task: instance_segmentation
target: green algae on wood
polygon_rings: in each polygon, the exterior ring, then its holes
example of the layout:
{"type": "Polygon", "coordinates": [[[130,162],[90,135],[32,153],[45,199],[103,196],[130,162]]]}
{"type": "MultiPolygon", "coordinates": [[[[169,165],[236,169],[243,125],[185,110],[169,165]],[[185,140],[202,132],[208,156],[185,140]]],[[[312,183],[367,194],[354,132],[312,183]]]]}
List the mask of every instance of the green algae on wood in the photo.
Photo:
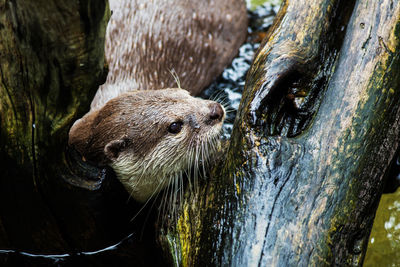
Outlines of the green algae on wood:
{"type": "Polygon", "coordinates": [[[241,266],[246,265],[300,266],[311,265],[362,265],[375,212],[384,184],[383,178],[399,142],[400,112],[399,41],[400,1],[386,1],[377,3],[361,1],[285,1],[274,24],[257,54],[247,77],[246,85],[226,159],[214,169],[206,191],[198,202],[197,213],[203,218],[200,227],[185,217],[186,229],[192,227],[191,236],[187,238],[190,257],[183,259],[182,266],[225,265],[241,266]],[[212,201],[205,201],[209,192],[213,195],[212,201]]]}

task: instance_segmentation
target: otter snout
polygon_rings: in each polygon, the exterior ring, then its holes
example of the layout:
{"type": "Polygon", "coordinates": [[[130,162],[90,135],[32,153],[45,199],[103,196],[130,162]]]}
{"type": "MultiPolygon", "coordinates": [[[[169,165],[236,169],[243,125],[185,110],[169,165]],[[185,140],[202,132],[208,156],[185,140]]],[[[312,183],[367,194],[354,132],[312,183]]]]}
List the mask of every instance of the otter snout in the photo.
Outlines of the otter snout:
{"type": "Polygon", "coordinates": [[[225,115],[225,112],[221,104],[217,103],[211,103],[213,104],[209,104],[209,106],[210,112],[208,116],[211,123],[211,124],[215,124],[221,122],[223,119],[225,115]]]}

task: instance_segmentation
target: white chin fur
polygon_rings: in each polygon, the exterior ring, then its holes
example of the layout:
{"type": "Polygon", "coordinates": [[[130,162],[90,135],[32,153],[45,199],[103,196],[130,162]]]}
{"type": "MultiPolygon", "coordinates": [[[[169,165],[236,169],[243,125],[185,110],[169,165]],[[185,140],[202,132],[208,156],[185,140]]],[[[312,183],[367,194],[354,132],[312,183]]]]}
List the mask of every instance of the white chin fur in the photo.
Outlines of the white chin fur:
{"type": "Polygon", "coordinates": [[[201,146],[191,148],[198,154],[188,153],[188,147],[184,145],[183,140],[185,136],[184,131],[175,136],[168,136],[161,142],[144,158],[137,159],[133,156],[128,154],[119,156],[117,160],[110,164],[119,179],[126,189],[136,201],[144,203],[150,198],[155,197],[163,189],[167,187],[169,182],[175,177],[188,169],[193,165],[196,167],[200,166],[198,161],[206,162],[214,150],[221,131],[222,123],[219,123],[207,132],[206,136],[200,137],[207,142],[207,147],[201,146]],[[216,144],[211,144],[212,141],[216,144]]]}

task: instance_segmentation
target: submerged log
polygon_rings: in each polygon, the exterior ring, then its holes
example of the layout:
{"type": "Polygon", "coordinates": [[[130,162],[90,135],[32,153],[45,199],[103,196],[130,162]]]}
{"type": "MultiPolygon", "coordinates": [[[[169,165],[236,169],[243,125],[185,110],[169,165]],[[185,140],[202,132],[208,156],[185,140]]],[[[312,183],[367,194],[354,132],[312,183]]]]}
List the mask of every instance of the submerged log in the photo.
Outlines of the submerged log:
{"type": "Polygon", "coordinates": [[[209,182],[200,195],[186,197],[177,226],[168,233],[169,246],[177,262],[185,266],[231,265],[236,266],[281,266],[362,265],[375,213],[383,188],[385,174],[399,144],[400,132],[400,49],[400,1],[345,1],[325,0],[303,1],[284,1],[274,24],[255,57],[253,65],[248,74],[245,88],[226,158],[213,171],[209,182]]]}

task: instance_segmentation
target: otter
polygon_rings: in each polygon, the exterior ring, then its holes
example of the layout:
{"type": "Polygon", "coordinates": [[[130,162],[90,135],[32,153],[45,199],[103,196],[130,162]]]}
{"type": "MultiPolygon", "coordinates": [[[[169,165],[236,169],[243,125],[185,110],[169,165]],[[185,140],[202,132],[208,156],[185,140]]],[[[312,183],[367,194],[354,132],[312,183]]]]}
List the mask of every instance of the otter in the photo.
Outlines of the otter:
{"type": "Polygon", "coordinates": [[[247,17],[245,3],[240,0],[215,0],[199,1],[195,0],[119,1],[110,1],[110,6],[113,13],[107,29],[105,47],[105,55],[109,65],[109,71],[106,82],[98,90],[92,102],[90,111],[83,117],[75,122],[70,130],[68,143],[78,151],[84,159],[100,166],[110,165],[127,190],[136,201],[145,202],[164,188],[176,177],[200,160],[204,164],[217,149],[225,113],[223,106],[216,102],[195,97],[218,75],[237,53],[240,45],[245,39],[247,27],[247,17]],[[178,88],[174,88],[179,77],[178,88]]]}
{"type": "Polygon", "coordinates": [[[70,131],[70,142],[81,154],[84,158],[100,165],[108,165],[112,167],[119,179],[135,200],[143,202],[158,192],[178,173],[185,169],[189,169],[196,153],[209,154],[215,151],[218,138],[225,115],[223,107],[217,102],[191,97],[186,90],[173,88],[161,90],[137,91],[123,94],[107,102],[101,109],[88,113],[74,124],[70,131]]]}

